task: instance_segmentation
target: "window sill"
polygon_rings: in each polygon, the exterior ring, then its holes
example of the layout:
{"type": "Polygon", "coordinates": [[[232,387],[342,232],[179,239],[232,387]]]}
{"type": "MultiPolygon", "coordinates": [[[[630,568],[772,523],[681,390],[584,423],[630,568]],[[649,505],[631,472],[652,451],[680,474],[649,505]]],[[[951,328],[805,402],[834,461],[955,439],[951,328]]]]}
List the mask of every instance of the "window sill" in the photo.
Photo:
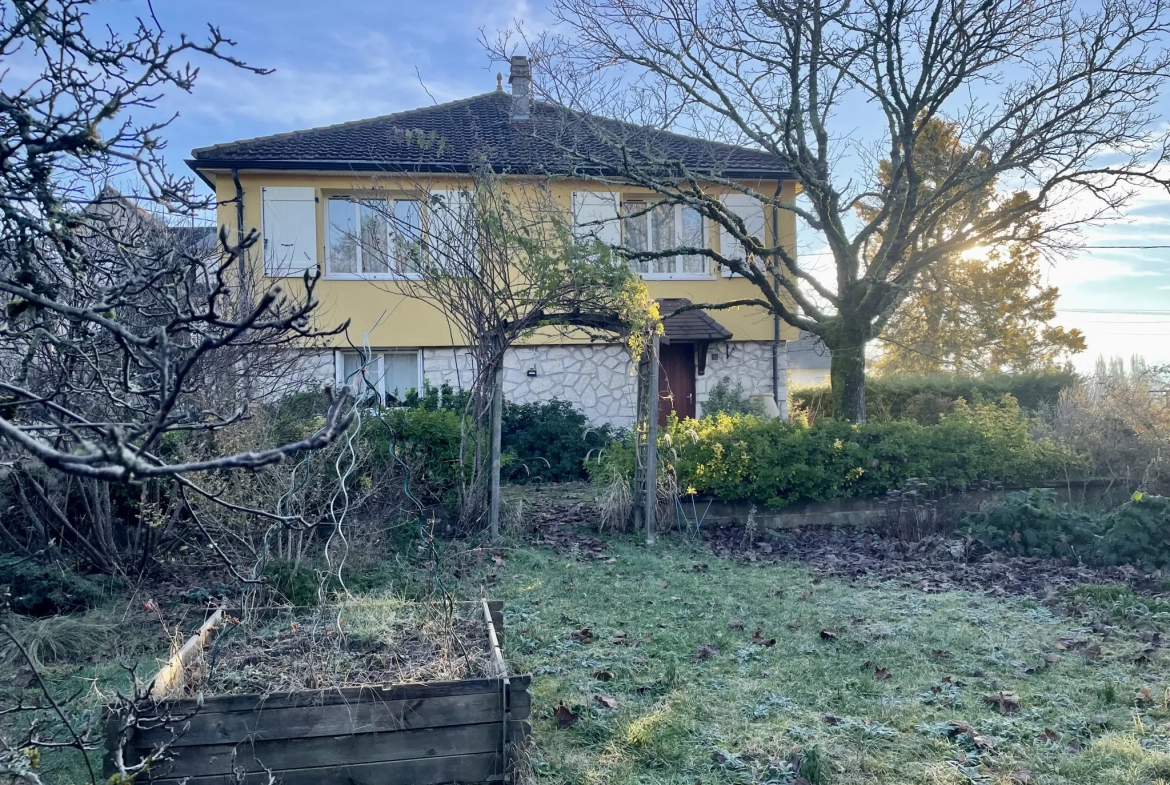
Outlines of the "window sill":
{"type": "Polygon", "coordinates": [[[365,281],[419,281],[423,279],[421,275],[374,274],[328,273],[324,276],[324,280],[365,281]]]}
{"type": "Polygon", "coordinates": [[[704,281],[712,281],[717,280],[716,276],[710,274],[692,273],[680,273],[676,274],[666,273],[639,273],[640,277],[645,280],[704,281]]]}

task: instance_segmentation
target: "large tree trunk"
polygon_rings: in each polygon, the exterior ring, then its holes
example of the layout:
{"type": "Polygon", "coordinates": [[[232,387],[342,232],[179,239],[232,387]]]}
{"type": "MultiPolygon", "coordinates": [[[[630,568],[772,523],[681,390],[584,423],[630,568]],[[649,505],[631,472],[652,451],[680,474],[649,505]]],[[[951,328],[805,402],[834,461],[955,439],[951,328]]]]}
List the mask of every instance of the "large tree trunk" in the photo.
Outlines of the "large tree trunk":
{"type": "Polygon", "coordinates": [[[838,334],[823,337],[831,353],[830,381],[834,416],[846,419],[854,423],[864,422],[866,418],[865,371],[865,347],[868,340],[865,329],[846,325],[838,334]]]}

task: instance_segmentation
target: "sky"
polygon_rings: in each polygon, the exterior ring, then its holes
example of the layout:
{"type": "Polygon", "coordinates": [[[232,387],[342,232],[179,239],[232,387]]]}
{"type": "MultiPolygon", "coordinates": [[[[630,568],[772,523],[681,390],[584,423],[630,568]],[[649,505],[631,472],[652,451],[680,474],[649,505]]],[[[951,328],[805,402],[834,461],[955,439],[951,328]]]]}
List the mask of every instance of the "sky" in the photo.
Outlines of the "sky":
{"type": "MultiPolygon", "coordinates": [[[[548,28],[552,17],[540,0],[411,0],[312,0],[154,0],[154,10],[167,32],[200,35],[210,20],[237,43],[234,53],[251,64],[274,69],[272,75],[257,76],[205,59],[194,94],[169,95],[159,102],[158,111],[179,113],[166,133],[168,162],[180,170],[194,147],[359,119],[461,98],[495,89],[495,73],[507,70],[504,63],[491,61],[480,41],[522,19],[529,30],[548,28]]],[[[1090,347],[1074,360],[1078,368],[1090,369],[1097,356],[1142,354],[1151,363],[1170,363],[1170,248],[1139,250],[1089,248],[1045,267],[1047,282],[1061,288],[1058,322],[1085,331],[1090,347]]],[[[1146,191],[1138,195],[1123,219],[1086,230],[1086,246],[1170,245],[1170,195],[1146,191]]],[[[95,10],[95,17],[119,30],[147,11],[147,0],[107,0],[95,10]]],[[[822,243],[801,237],[801,249],[815,254],[822,243]]],[[[1170,95],[1162,100],[1170,123],[1170,95]]]]}

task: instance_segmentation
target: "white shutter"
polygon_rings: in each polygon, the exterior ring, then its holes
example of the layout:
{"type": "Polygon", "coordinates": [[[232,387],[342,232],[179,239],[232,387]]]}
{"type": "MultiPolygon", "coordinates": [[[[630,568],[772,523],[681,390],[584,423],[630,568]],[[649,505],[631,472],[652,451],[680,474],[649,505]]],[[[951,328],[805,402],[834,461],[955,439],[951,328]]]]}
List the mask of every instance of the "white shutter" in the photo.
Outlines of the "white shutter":
{"type": "MultiPolygon", "coordinates": [[[[765,226],[764,204],[748,194],[729,194],[722,199],[728,210],[741,218],[744,222],[748,235],[755,236],[767,245],[767,234],[765,226]]],[[[743,244],[721,224],[720,229],[720,252],[725,258],[745,260],[745,251],[743,244]]],[[[722,266],[723,277],[731,277],[735,275],[728,267],[722,266]]]]}
{"type": "Polygon", "coordinates": [[[574,236],[579,240],[585,241],[595,238],[610,246],[621,246],[620,194],[609,192],[577,191],[572,193],[573,230],[574,236]]]}
{"type": "Polygon", "coordinates": [[[461,271],[468,271],[476,267],[478,226],[472,194],[464,190],[438,190],[430,192],[428,223],[428,231],[431,254],[430,262],[456,275],[461,271]]]}
{"type": "Polygon", "coordinates": [[[314,270],[317,266],[317,232],[315,188],[309,187],[263,187],[262,192],[262,243],[265,275],[272,277],[302,276],[306,270],[314,270]]]}

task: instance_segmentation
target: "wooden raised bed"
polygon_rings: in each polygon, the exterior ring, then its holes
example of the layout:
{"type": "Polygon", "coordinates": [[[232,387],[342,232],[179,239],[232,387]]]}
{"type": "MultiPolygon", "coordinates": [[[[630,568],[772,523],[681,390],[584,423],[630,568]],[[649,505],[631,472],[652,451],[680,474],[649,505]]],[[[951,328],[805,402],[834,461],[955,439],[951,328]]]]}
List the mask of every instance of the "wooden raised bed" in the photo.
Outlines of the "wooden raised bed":
{"type": "Polygon", "coordinates": [[[215,613],[156,675],[153,710],[143,717],[123,748],[126,762],[136,761],[167,744],[168,760],[154,765],[138,782],[171,785],[226,785],[230,783],[269,783],[269,778],[284,785],[364,785],[462,783],[503,783],[511,780],[521,750],[530,733],[529,676],[508,676],[497,632],[502,630],[502,603],[481,602],[496,677],[437,682],[361,686],[322,691],[226,696],[173,700],[164,697],[181,683],[187,667],[209,639],[223,612],[215,613]]]}

